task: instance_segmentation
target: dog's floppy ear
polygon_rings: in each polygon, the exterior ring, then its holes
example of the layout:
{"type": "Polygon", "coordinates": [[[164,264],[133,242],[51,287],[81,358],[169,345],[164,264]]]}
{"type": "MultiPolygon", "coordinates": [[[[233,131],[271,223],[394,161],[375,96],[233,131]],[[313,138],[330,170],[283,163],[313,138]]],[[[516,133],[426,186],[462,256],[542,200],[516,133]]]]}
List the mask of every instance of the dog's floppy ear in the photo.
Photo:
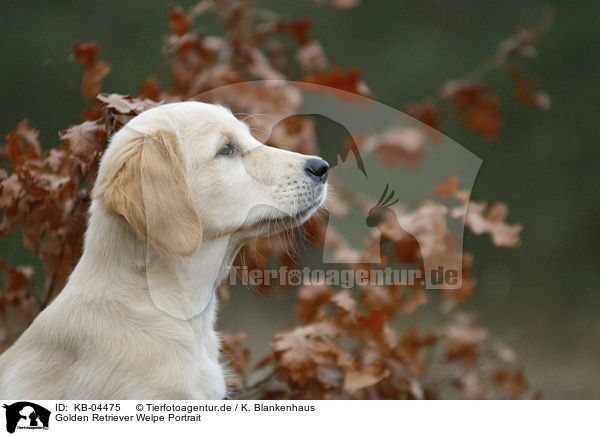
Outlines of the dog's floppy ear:
{"type": "Polygon", "coordinates": [[[99,199],[109,211],[117,214],[127,221],[140,237],[145,238],[153,245],[170,253],[186,256],[192,255],[199,246],[202,236],[202,226],[191,191],[187,183],[179,142],[176,133],[169,129],[161,129],[151,134],[143,134],[135,135],[103,163],[108,168],[101,168],[100,180],[94,191],[94,197],[99,199]]]}

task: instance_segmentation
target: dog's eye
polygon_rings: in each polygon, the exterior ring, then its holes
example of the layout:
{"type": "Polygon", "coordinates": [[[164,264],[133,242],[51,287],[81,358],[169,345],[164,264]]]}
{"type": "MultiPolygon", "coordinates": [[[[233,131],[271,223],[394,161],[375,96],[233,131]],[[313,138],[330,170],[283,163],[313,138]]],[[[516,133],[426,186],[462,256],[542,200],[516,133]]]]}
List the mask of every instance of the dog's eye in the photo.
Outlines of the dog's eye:
{"type": "Polygon", "coordinates": [[[233,143],[228,143],[222,147],[218,152],[217,155],[224,156],[230,156],[234,155],[236,151],[236,147],[233,143]]]}

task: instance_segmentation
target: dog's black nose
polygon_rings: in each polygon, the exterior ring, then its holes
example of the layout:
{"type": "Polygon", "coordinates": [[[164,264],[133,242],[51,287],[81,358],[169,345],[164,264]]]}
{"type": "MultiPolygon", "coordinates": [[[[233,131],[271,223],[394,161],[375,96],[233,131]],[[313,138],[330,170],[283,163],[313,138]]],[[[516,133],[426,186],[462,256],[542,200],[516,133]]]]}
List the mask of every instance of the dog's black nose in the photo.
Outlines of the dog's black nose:
{"type": "Polygon", "coordinates": [[[323,159],[315,158],[307,161],[304,169],[307,174],[316,181],[320,181],[321,183],[325,183],[326,181],[329,168],[329,164],[323,159]]]}

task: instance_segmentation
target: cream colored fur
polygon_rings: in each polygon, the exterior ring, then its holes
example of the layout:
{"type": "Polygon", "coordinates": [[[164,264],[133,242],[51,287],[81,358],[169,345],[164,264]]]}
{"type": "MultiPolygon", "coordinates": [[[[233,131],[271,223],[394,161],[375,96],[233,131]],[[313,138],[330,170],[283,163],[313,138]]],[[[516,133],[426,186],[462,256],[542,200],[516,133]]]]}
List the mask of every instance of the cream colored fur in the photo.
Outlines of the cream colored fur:
{"type": "Polygon", "coordinates": [[[217,306],[215,288],[227,274],[227,269],[239,248],[251,238],[300,224],[311,216],[325,200],[326,186],[309,179],[303,170],[307,156],[267,147],[255,140],[247,127],[223,107],[195,102],[168,104],[149,110],[134,118],[114,136],[102,159],[93,195],[83,254],[62,292],[0,358],[0,397],[7,399],[219,399],[226,396],[223,367],[219,359],[219,340],[214,328],[217,306]],[[239,151],[232,157],[216,155],[226,142],[234,143],[239,151]]]}

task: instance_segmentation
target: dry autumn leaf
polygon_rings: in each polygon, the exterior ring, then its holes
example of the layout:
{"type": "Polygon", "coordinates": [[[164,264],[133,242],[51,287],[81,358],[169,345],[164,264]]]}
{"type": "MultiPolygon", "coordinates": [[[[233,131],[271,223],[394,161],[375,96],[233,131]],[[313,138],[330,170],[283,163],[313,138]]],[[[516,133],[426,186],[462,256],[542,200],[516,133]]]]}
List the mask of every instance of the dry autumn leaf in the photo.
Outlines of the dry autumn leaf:
{"type": "Polygon", "coordinates": [[[75,57],[83,67],[84,71],[81,88],[82,95],[89,99],[94,99],[100,91],[102,79],[110,72],[111,66],[105,61],[96,59],[100,50],[95,43],[75,43],[73,51],[75,57]]]}
{"type": "Polygon", "coordinates": [[[363,389],[375,385],[390,375],[390,371],[386,371],[379,375],[374,374],[370,372],[364,371],[347,371],[344,376],[344,389],[351,394],[358,390],[363,389]]]}
{"type": "Polygon", "coordinates": [[[125,95],[115,94],[99,94],[96,98],[101,102],[106,103],[106,107],[115,109],[118,112],[122,114],[138,114],[146,110],[156,106],[160,103],[158,103],[148,99],[134,98],[125,95]]]}
{"type": "Polygon", "coordinates": [[[103,149],[104,145],[102,141],[104,134],[104,127],[92,121],[86,121],[81,124],[72,126],[64,132],[61,132],[60,139],[68,141],[71,152],[76,156],[85,162],[91,161],[94,157],[95,153],[103,149]]]}
{"type": "Polygon", "coordinates": [[[495,96],[485,95],[486,91],[486,87],[482,85],[468,82],[450,82],[444,86],[443,94],[445,98],[453,99],[457,112],[462,119],[466,127],[481,134],[485,138],[492,141],[498,137],[501,124],[501,118],[499,112],[501,101],[499,97],[495,96]]]}

